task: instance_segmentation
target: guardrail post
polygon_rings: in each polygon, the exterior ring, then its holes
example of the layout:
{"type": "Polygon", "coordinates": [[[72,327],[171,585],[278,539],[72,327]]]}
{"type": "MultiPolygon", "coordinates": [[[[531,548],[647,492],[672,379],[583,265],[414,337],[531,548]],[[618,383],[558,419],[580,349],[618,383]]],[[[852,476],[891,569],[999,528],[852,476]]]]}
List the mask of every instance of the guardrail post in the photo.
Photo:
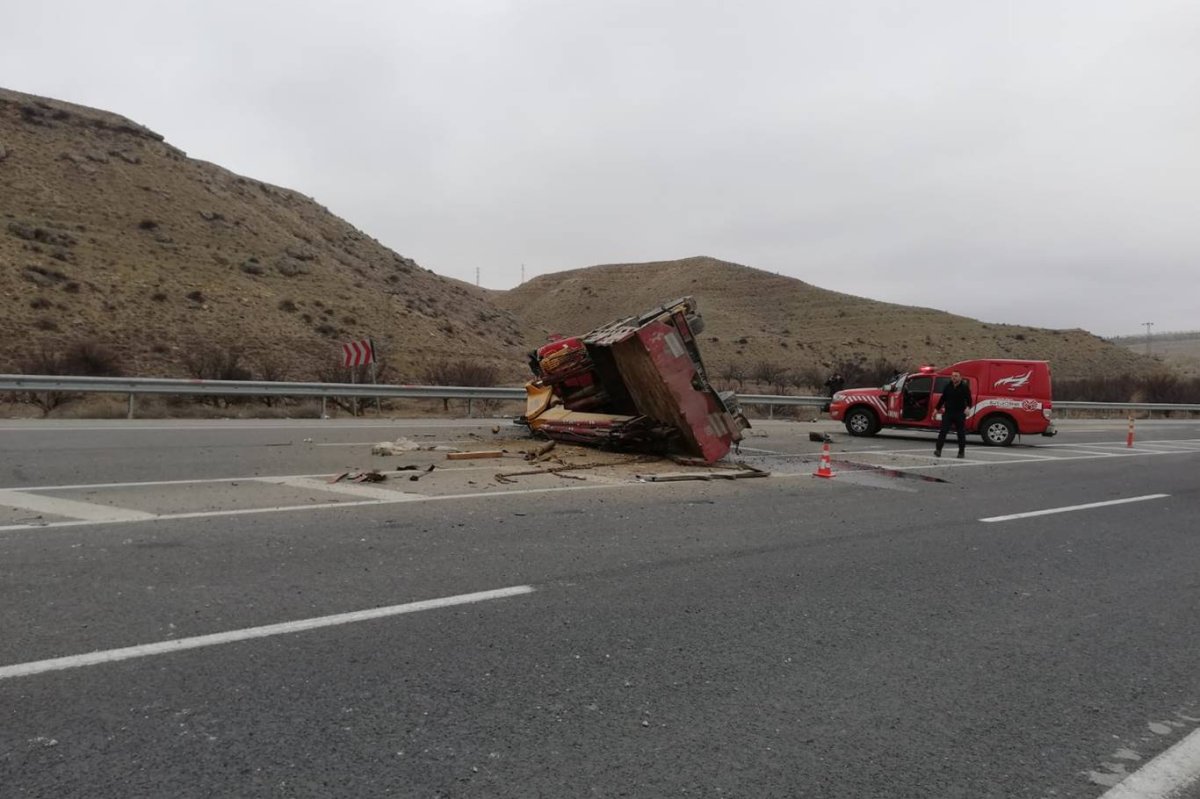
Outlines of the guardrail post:
{"type": "Polygon", "coordinates": [[[473,418],[473,399],[468,397],[467,402],[467,414],[468,418],[473,418]]]}
{"type": "Polygon", "coordinates": [[[328,419],[327,410],[327,397],[323,396],[321,398],[321,419],[328,419]]]}
{"type": "Polygon", "coordinates": [[[128,404],[127,419],[134,419],[135,407],[135,394],[131,392],[128,396],[128,404]]]}
{"type": "Polygon", "coordinates": [[[774,404],[768,405],[768,418],[773,420],[774,416],[774,404]]]}

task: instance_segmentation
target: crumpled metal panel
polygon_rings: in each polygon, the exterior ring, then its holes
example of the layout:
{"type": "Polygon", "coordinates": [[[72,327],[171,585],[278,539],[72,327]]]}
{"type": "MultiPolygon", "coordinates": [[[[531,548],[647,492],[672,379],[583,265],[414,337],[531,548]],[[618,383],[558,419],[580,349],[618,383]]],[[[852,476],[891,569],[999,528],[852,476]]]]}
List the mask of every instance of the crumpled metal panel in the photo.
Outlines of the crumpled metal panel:
{"type": "Polygon", "coordinates": [[[708,382],[689,320],[698,319],[694,299],[685,297],[636,317],[628,317],[600,327],[581,339],[591,368],[589,374],[605,404],[589,403],[586,412],[568,410],[563,404],[580,407],[570,387],[546,378],[532,381],[527,386],[527,411],[524,420],[534,431],[552,438],[615,448],[642,449],[655,448],[686,452],[710,463],[723,457],[741,438],[741,430],[750,426],[735,405],[729,407],[708,382]]]}

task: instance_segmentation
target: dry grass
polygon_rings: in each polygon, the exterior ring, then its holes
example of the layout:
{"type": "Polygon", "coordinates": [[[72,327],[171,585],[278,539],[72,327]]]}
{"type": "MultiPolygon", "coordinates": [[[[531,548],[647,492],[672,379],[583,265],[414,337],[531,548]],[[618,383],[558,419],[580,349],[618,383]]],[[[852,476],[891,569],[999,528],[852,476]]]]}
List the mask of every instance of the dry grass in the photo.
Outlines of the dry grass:
{"type": "Polygon", "coordinates": [[[495,302],[528,322],[526,336],[543,341],[547,333],[583,332],[616,316],[639,312],[683,295],[695,295],[706,326],[699,339],[708,369],[716,376],[739,364],[748,372],[763,361],[784,365],[795,379],[812,370],[826,374],[844,362],[868,365],[878,361],[913,367],[925,363],[944,365],[963,358],[1004,357],[1050,360],[1055,377],[1082,376],[1098,372],[1140,374],[1154,370],[1153,362],[1081,330],[1052,330],[1010,325],[990,324],[932,309],[889,304],[821,289],[795,279],[706,257],[695,257],[676,261],[600,266],[540,276],[511,291],[494,295],[495,302]]]}
{"type": "MultiPolygon", "coordinates": [[[[0,89],[0,291],[0,334],[21,346],[0,350],[0,371],[13,371],[22,353],[84,341],[99,343],[116,354],[126,375],[185,377],[188,363],[202,348],[237,352],[253,377],[306,381],[337,373],[341,341],[373,335],[385,360],[381,382],[416,382],[449,362],[472,362],[504,384],[519,384],[527,376],[524,353],[551,332],[576,333],[688,293],[697,297],[707,324],[700,343],[711,373],[773,365],[786,369],[785,388],[811,392],[815,376],[845,365],[944,363],[968,357],[1048,358],[1058,377],[1148,372],[1148,360],[1087,333],[987,324],[935,310],[886,304],[821,289],[794,279],[704,257],[665,262],[594,267],[539,277],[510,292],[491,292],[432,273],[334,216],[310,198],[189,158],[156,133],[115,114],[0,89]]],[[[728,381],[741,384],[755,376],[729,374],[728,381]]]]}
{"type": "MultiPolygon", "coordinates": [[[[117,353],[129,374],[184,377],[184,357],[201,345],[240,350],[248,366],[270,357],[294,379],[313,379],[322,368],[338,363],[340,342],[373,335],[396,381],[414,381],[427,367],[442,360],[468,358],[490,366],[511,382],[521,377],[523,342],[517,320],[491,304],[482,289],[434,274],[387,248],[300,193],[239,176],[210,163],[192,160],[151,131],[114,114],[0,89],[0,143],[7,155],[0,161],[0,333],[27,351],[74,341],[97,341],[117,353]]],[[[13,371],[18,352],[0,350],[0,371],[13,371]]]]}

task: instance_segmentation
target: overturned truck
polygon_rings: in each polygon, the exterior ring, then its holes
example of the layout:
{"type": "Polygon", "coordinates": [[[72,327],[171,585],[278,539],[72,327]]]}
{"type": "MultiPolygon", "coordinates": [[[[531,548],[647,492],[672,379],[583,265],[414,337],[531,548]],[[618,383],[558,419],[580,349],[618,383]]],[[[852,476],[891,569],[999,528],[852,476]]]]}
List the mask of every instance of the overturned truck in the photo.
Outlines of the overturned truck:
{"type": "Polygon", "coordinates": [[[717,392],[708,381],[695,337],[704,328],[692,297],[685,297],[640,315],[614,321],[580,337],[556,337],[529,356],[535,378],[526,384],[527,406],[522,422],[536,434],[557,440],[623,450],[687,454],[711,463],[723,457],[742,437],[742,430],[750,426],[740,410],[733,392],[717,392]]]}

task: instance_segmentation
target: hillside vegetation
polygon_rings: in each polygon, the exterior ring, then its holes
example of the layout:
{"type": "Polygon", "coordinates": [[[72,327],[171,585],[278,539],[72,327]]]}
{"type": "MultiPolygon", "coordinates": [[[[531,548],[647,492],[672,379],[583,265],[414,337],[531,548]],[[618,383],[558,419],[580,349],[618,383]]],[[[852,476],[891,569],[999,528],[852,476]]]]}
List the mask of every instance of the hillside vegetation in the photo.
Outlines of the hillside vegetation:
{"type": "Polygon", "coordinates": [[[817,288],[803,281],[707,257],[638,264],[604,265],[545,275],[509,291],[489,291],[440,276],[386,247],[303,195],[191,158],[142,125],[105,111],[0,89],[0,331],[8,345],[0,350],[0,370],[13,372],[76,371],[137,375],[346,380],[339,366],[341,342],[373,336],[386,363],[380,379],[391,382],[521,382],[526,374],[524,353],[555,333],[579,333],[683,295],[695,295],[707,325],[700,342],[712,374],[738,386],[751,382],[795,389],[816,387],[832,369],[861,373],[976,357],[1046,358],[1059,379],[1119,374],[1140,377],[1162,368],[1156,361],[1082,331],[990,324],[936,310],[883,303],[817,288]]]}
{"type": "Polygon", "coordinates": [[[389,380],[419,382],[429,367],[468,355],[513,380],[521,375],[523,340],[517,320],[473,286],[438,275],[388,249],[302,194],[241,176],[187,156],[156,133],[115,114],[0,89],[0,331],[9,345],[0,350],[0,371],[18,371],[38,354],[58,352],[81,340],[110,349],[129,375],[184,376],[210,352],[236,352],[256,376],[298,379],[338,376],[340,342],[373,335],[387,363],[389,380]]]}

